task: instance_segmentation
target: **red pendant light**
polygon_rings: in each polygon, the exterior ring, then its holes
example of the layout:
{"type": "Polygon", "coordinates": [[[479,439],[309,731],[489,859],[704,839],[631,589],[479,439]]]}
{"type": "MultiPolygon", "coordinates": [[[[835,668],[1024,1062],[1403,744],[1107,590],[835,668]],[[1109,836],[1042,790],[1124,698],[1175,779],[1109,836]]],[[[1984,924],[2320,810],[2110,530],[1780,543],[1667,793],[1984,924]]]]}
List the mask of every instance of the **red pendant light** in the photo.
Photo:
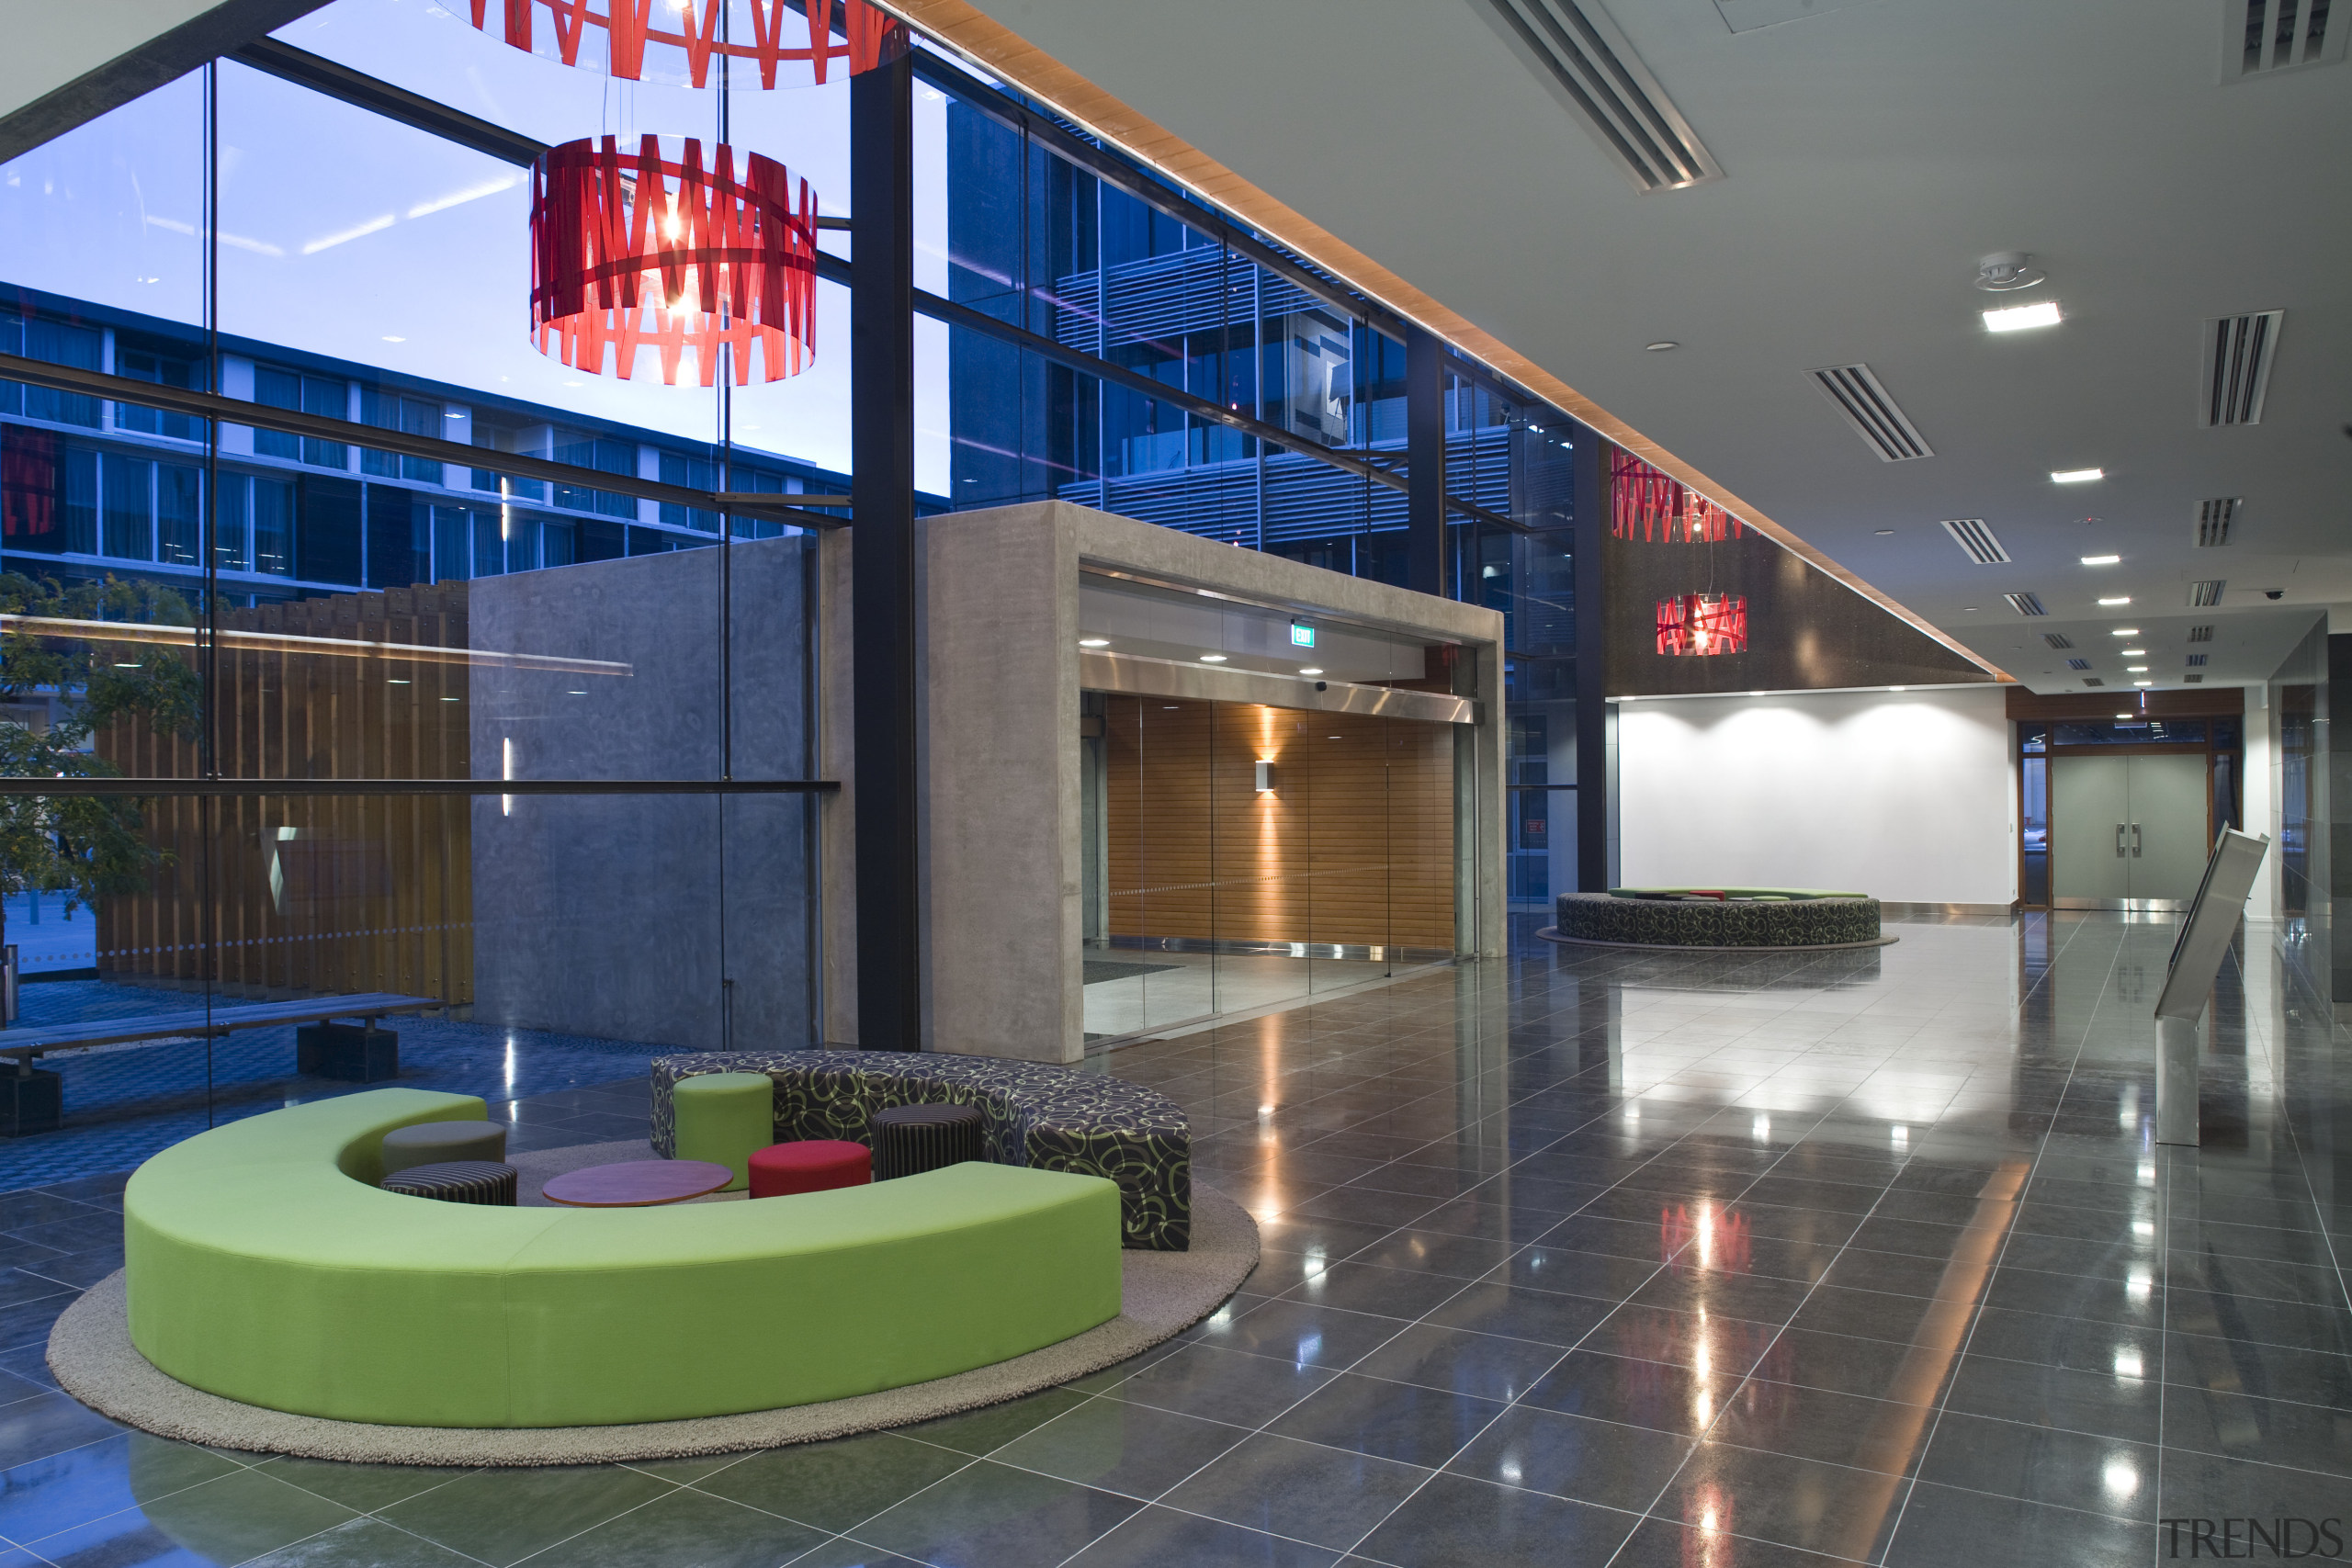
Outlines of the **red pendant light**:
{"type": "MultiPolygon", "coordinates": [[[[603,0],[601,9],[592,9],[588,0],[469,0],[472,27],[521,51],[619,79],[704,87],[715,82],[714,62],[723,60],[758,68],[729,72],[729,85],[769,88],[826,84],[898,59],[910,46],[908,29],[896,17],[863,0],[603,0]]],[[[469,14],[452,5],[449,12],[464,20],[469,14]]]]}
{"type": "Polygon", "coordinates": [[[1742,536],[1737,517],[1641,459],[1619,449],[1611,454],[1611,532],[1616,538],[1631,540],[1637,528],[1645,541],[1711,543],[1742,536]]]}
{"type": "Polygon", "coordinates": [[[1711,593],[1690,593],[1670,596],[1657,601],[1656,608],[1656,651],[1662,656],[1706,656],[1747,652],[1747,640],[1746,598],[1711,593]]]}
{"type": "Polygon", "coordinates": [[[532,333],[539,350],[577,369],[631,378],[645,354],[653,354],[663,383],[713,386],[726,345],[737,385],[796,376],[812,361],[818,203],[808,184],[771,159],[750,152],[740,168],[736,150],[714,142],[707,167],[699,140],[645,135],[632,153],[609,136],[559,144],[535,161],[532,177],[532,333]]]}

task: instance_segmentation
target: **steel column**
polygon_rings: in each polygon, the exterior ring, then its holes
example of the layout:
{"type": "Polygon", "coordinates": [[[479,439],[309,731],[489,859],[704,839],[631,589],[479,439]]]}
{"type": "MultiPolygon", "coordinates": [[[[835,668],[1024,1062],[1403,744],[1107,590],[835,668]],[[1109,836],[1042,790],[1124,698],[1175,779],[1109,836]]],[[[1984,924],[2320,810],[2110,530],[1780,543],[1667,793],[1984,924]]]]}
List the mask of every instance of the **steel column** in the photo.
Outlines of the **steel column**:
{"type": "Polygon", "coordinates": [[[1413,325],[1407,334],[1406,410],[1408,470],[1407,506],[1408,532],[1407,586],[1414,591],[1441,597],[1449,596],[1445,563],[1445,449],[1443,344],[1433,333],[1413,325]]]}
{"type": "Polygon", "coordinates": [[[1602,558],[1608,521],[1606,442],[1595,433],[1579,424],[1575,439],[1573,589],[1576,659],[1576,840],[1578,891],[1600,891],[1608,888],[1611,780],[1607,718],[1607,586],[1602,558]]]}
{"type": "Polygon", "coordinates": [[[918,882],[917,693],[914,506],[911,59],[902,58],[854,77],[851,85],[853,261],[852,343],[853,483],[852,570],[858,1043],[868,1050],[921,1050],[921,898],[918,882]]]}

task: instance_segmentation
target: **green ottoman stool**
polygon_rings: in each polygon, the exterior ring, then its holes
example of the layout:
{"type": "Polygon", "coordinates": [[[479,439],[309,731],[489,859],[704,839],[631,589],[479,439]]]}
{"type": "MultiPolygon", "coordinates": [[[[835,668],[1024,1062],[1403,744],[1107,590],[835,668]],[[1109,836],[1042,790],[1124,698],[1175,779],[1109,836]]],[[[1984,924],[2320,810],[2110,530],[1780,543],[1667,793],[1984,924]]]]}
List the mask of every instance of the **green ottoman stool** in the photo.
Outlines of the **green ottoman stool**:
{"type": "Polygon", "coordinates": [[[678,1080],[673,1092],[676,1127],[674,1157],[726,1165],[733,1173],[726,1191],[743,1190],[747,1186],[749,1156],[776,1142],[774,1128],[774,1082],[762,1073],[721,1073],[693,1076],[678,1080]]]}
{"type": "Polygon", "coordinates": [[[381,1168],[387,1177],[415,1167],[454,1162],[476,1161],[503,1163],[507,1133],[505,1125],[483,1120],[424,1122],[395,1129],[383,1136],[381,1146],[381,1168]]]}

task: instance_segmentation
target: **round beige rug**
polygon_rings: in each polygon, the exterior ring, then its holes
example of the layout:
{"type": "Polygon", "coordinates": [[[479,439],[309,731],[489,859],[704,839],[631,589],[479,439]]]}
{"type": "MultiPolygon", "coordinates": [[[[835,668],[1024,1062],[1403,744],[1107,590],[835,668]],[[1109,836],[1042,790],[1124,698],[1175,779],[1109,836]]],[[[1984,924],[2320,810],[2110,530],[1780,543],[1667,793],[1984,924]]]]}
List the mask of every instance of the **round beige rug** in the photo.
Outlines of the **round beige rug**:
{"type": "MultiPolygon", "coordinates": [[[[287,1414],[227,1399],[183,1384],[153,1367],[135,1348],[128,1333],[123,1272],[107,1276],[57,1319],[49,1341],[48,1362],[62,1389],[106,1416],[156,1435],[211,1446],[345,1461],[449,1466],[534,1466],[660,1459],[786,1446],[930,1419],[1012,1399],[1104,1369],[1164,1341],[1216,1311],[1256,1266],[1260,1253],[1257,1226],[1246,1211],[1216,1191],[1195,1185],[1191,1250],[1184,1252],[1123,1252],[1123,1311],[1109,1323],[1043,1349],[961,1374],[842,1400],[729,1416],[633,1425],[537,1428],[455,1428],[381,1426],[287,1414]]],[[[642,1145],[597,1145],[517,1156],[526,1202],[543,1201],[537,1190],[563,1169],[650,1155],[642,1145]]]]}

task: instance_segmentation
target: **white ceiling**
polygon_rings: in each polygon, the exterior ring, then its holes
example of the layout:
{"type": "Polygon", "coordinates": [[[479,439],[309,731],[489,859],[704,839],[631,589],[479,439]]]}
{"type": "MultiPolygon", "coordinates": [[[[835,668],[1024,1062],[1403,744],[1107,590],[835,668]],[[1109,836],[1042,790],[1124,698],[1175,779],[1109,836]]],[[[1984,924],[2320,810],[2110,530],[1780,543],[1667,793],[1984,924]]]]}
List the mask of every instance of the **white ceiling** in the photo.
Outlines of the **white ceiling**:
{"type": "Polygon", "coordinates": [[[214,7],[217,0],[104,0],[103,6],[58,4],[56,0],[0,0],[0,35],[8,39],[8,49],[0,51],[0,115],[11,113],[214,7]]]}
{"type": "Polygon", "coordinates": [[[1719,184],[1639,195],[1494,22],[1485,0],[975,0],[980,10],[1506,342],[2005,670],[2043,691],[2080,682],[2040,635],[2064,631],[2112,686],[2128,686],[2109,626],[2139,626],[2159,685],[2179,683],[2188,626],[2211,623],[2210,682],[2261,681],[2327,603],[2352,600],[2352,401],[2341,371],[2352,359],[2352,64],[2218,86],[2223,0],[1820,0],[1775,6],[1800,19],[1734,33],[1713,0],[1610,0],[1633,47],[1726,172],[1719,184]],[[2288,312],[2262,424],[2206,431],[2194,419],[2202,319],[2275,308],[2288,312]],[[1866,360],[1928,440],[1933,457],[1881,463],[1802,373],[1866,360]],[[1986,296],[1970,286],[1980,255],[2029,250],[2051,282],[2028,295],[1986,296]],[[1978,321],[1986,305],[2058,298],[2070,318],[2053,330],[1992,336],[1978,321]],[[1947,517],[1986,519],[2015,561],[1974,567],[1937,525],[1947,517]],[[2197,502],[2242,495],[2236,543],[2218,551],[2191,546],[2197,502]],[[2186,584],[2214,577],[2230,585],[2219,610],[2190,611],[2186,584]],[[2020,619],[1999,595],[2035,592],[2051,618],[2020,619]],[[2098,466],[2108,479],[2055,486],[2051,470],[2098,466]],[[2120,567],[2083,568],[2080,556],[2120,553],[2120,567]]]}

